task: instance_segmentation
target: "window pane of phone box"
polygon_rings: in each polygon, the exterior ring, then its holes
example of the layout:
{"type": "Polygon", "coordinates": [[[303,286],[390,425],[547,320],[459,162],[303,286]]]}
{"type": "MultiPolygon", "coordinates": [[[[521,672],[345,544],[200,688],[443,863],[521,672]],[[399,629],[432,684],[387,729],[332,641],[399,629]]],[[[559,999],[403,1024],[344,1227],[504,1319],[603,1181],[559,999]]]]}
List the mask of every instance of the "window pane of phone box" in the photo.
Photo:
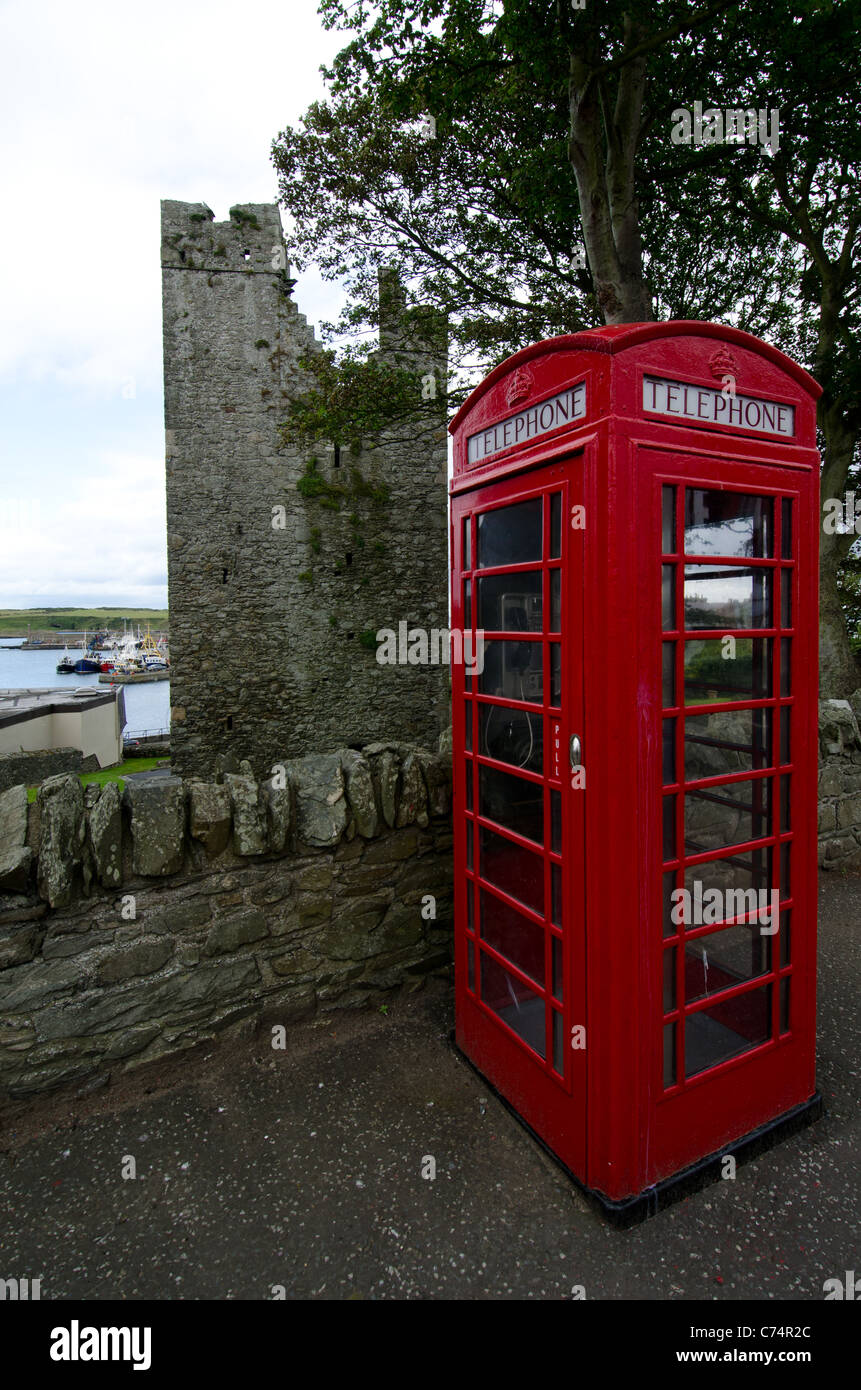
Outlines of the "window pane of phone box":
{"type": "Polygon", "coordinates": [[[771,1033],[771,985],[752,990],[705,1010],[687,1016],[685,1022],[685,1071],[689,1078],[730,1058],[751,1050],[767,1040],[771,1033]]]}
{"type": "Polygon", "coordinates": [[[537,632],[542,631],[543,611],[543,578],[540,569],[501,575],[482,576],[477,580],[478,600],[477,626],[486,631],[537,632]]]}
{"type": "Polygon", "coordinates": [[[731,845],[765,838],[770,832],[771,778],[761,778],[754,781],[722,784],[700,791],[688,791],[685,795],[685,841],[687,854],[701,853],[731,845]]]}
{"type": "Polygon", "coordinates": [[[544,836],[543,785],[500,770],[482,765],[479,769],[479,811],[480,815],[523,837],[542,845],[544,836]]]}
{"type": "Polygon", "coordinates": [[[759,558],[769,558],[772,553],[773,521],[773,503],[771,498],[755,497],[727,491],[688,488],[685,499],[685,526],[684,547],[687,554],[759,558]]]}
{"type": "Polygon", "coordinates": [[[684,755],[685,779],[689,781],[709,777],[763,769],[771,765],[771,711],[767,709],[722,711],[688,717],[685,721],[685,742],[684,755]]]}
{"type": "Polygon", "coordinates": [[[771,640],[758,638],[716,639],[706,638],[685,642],[684,663],[685,704],[704,704],[771,698],[771,640]]]}
{"type": "Polygon", "coordinates": [[[543,720],[540,714],[499,705],[480,703],[479,708],[479,719],[480,727],[479,750],[483,755],[516,767],[539,773],[543,771],[543,720]]]}
{"type": "Polygon", "coordinates": [[[477,564],[479,568],[539,561],[542,555],[542,498],[539,496],[526,501],[495,509],[478,515],[478,551],[477,564]]]}
{"type": "Polygon", "coordinates": [[[486,639],[483,648],[484,666],[478,677],[478,688],[481,693],[494,697],[541,704],[543,699],[543,643],[533,641],[514,641],[506,639],[486,639]]]}
{"type": "Polygon", "coordinates": [[[540,853],[533,852],[508,840],[485,827],[480,827],[480,854],[479,871],[482,878],[539,914],[544,916],[544,861],[540,853]]]}
{"type": "Polygon", "coordinates": [[[481,998],[488,1007],[544,1059],[546,1051],[545,1024],[545,1008],[543,1000],[524,983],[507,972],[492,958],[481,952],[481,998]]]}
{"type": "Polygon", "coordinates": [[[732,926],[688,942],[685,951],[685,997],[689,1003],[767,973],[771,968],[771,936],[763,934],[762,928],[776,924],[762,920],[732,926]]]}
{"type": "Polygon", "coordinates": [[[543,987],[545,978],[545,930],[487,891],[481,890],[481,935],[488,944],[543,987]]]}

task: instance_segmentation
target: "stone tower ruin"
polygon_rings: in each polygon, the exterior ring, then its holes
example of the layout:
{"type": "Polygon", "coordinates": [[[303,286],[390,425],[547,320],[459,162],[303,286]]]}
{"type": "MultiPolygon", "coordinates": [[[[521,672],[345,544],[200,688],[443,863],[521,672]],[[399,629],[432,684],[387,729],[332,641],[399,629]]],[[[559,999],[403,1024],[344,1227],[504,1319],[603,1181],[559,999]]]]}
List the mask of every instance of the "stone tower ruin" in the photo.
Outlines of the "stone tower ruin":
{"type": "MultiPolygon", "coordinates": [[[[308,387],[298,359],[320,347],[294,300],[277,205],[238,205],[221,224],[206,205],[166,201],[161,206],[171,685],[171,737],[174,772],[209,778],[247,758],[258,776],[286,757],[385,740],[433,745],[448,719],[448,668],[443,665],[379,665],[374,633],[403,623],[428,630],[448,626],[445,391],[439,390],[439,418],[412,431],[402,426],[374,439],[346,440],[305,450],[284,446],[279,430],[289,401],[308,387]]],[[[407,323],[398,279],[382,274],[379,357],[416,372],[418,401],[423,374],[446,380],[445,329],[438,324],[421,339],[407,323]]]]}

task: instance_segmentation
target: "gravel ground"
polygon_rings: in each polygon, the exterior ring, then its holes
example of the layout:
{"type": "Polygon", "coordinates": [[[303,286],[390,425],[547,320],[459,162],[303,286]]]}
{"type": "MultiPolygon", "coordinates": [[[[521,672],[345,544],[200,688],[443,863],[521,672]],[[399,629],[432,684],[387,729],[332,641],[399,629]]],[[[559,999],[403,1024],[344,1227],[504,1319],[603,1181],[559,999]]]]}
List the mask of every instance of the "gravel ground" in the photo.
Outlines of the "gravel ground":
{"type": "Polygon", "coordinates": [[[0,1147],[0,1251],[4,1275],[42,1277],[42,1299],[271,1299],[273,1286],[283,1285],[288,1299],[567,1299],[578,1284],[590,1299],[823,1300],[823,1281],[861,1267],[858,1239],[859,1142],[858,1093],[861,880],[828,875],[821,882],[819,1085],[828,1109],[824,1119],[739,1169],[735,1181],[716,1184],[626,1232],[609,1228],[451,1048],[452,994],[441,981],[410,998],[394,997],[388,1013],[335,1015],[290,1033],[288,1051],[273,1054],[266,1037],[177,1061],[154,1077],[142,1074],[79,1101],[57,1099],[7,1115],[0,1147]],[[126,1155],[136,1160],[136,1179],[121,1177],[126,1155]],[[435,1180],[421,1177],[425,1157],[436,1159],[435,1180]]]}

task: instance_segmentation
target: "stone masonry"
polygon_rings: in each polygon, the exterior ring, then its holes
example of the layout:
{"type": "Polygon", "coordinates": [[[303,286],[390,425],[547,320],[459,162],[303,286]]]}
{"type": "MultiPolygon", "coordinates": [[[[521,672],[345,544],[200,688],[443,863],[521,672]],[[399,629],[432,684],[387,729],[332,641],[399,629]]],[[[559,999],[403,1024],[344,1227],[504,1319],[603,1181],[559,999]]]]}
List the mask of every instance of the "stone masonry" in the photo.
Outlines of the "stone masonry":
{"type": "Polygon", "coordinates": [[[448,720],[448,673],[444,666],[381,666],[376,663],[374,633],[402,622],[429,629],[447,627],[446,367],[445,332],[428,329],[423,342],[406,323],[402,293],[390,274],[381,277],[380,358],[415,372],[417,401],[421,401],[422,375],[432,371],[440,382],[438,426],[392,431],[374,440],[345,440],[303,451],[284,447],[279,432],[288,401],[308,384],[298,359],[320,347],[294,302],[277,206],[257,204],[232,207],[228,222],[216,223],[206,204],[162,203],[163,308],[173,765],[177,773],[208,777],[247,758],[261,777],[278,756],[329,750],[385,738],[433,745],[448,720]]]}
{"type": "Polygon", "coordinates": [[[447,969],[451,959],[452,901],[450,757],[411,746],[380,743],[286,762],[275,783],[257,783],[248,765],[219,781],[128,782],[122,795],[116,784],[83,788],[74,774],[49,778],[30,806],[23,785],[0,796],[0,1103],[63,1088],[90,1088],[131,1069],[207,1044],[222,1032],[282,1026],[332,1010],[384,1002],[396,988],[417,989],[429,972],[447,969]]]}

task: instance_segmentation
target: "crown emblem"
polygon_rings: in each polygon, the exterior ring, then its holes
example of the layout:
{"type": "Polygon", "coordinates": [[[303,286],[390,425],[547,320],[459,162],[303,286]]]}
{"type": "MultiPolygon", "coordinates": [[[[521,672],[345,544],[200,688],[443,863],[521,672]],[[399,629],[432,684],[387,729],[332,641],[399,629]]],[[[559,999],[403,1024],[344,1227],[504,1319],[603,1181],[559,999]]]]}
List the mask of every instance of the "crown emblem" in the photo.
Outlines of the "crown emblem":
{"type": "Polygon", "coordinates": [[[709,358],[709,367],[712,375],[719,380],[728,375],[737,376],[738,372],[736,361],[733,356],[726,347],[722,346],[709,358]]]}
{"type": "Polygon", "coordinates": [[[532,391],[534,383],[532,374],[527,368],[518,367],[510,378],[506,388],[506,399],[508,406],[512,407],[519,402],[528,398],[532,391]]]}

